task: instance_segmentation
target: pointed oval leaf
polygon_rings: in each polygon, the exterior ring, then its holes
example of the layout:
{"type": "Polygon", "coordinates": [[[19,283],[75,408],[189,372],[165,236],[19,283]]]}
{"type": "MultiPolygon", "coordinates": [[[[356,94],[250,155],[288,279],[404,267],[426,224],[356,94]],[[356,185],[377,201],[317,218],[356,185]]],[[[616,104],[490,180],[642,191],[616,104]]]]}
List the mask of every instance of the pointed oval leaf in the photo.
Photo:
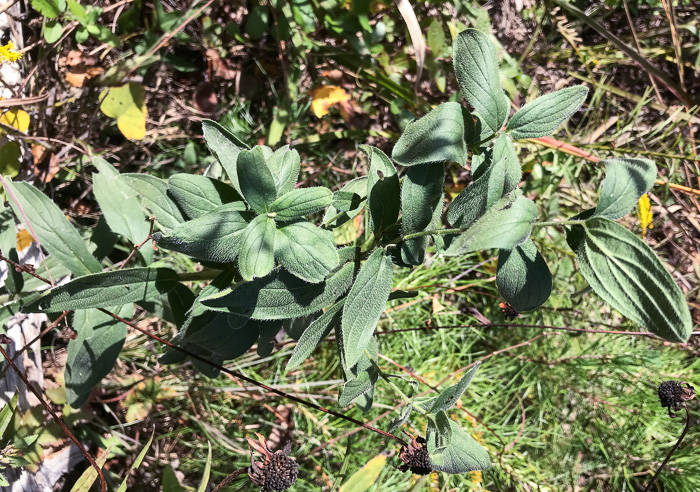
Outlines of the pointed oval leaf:
{"type": "Polygon", "coordinates": [[[436,425],[428,425],[426,439],[431,461],[435,470],[441,471],[451,474],[458,474],[478,470],[484,470],[490,467],[490,462],[488,453],[474,438],[469,435],[454,421],[447,419],[449,426],[449,432],[445,426],[438,429],[436,425]],[[449,433],[449,445],[440,448],[441,443],[445,441],[448,433],[449,433]]]}
{"type": "Polygon", "coordinates": [[[538,214],[537,206],[530,200],[522,196],[518,196],[513,202],[509,204],[509,198],[504,198],[500,200],[469,228],[452,242],[444,254],[448,256],[454,256],[473,251],[496,248],[503,249],[511,249],[524,241],[529,235],[534,221],[538,214]]]}
{"type": "MultiPolygon", "coordinates": [[[[64,376],[67,401],[72,408],[79,408],[87,401],[93,389],[113,368],[125,341],[128,331],[126,325],[97,309],[77,310],[73,317],[73,328],[77,334],[76,338],[68,342],[67,355],[64,376]]],[[[121,317],[130,318],[133,312],[133,304],[127,304],[117,314],[121,317]]]]}
{"type": "Polygon", "coordinates": [[[296,368],[308,358],[322,340],[326,338],[332,329],[339,325],[342,314],[342,310],[345,300],[342,300],[332,306],[323,314],[315,320],[305,329],[295,347],[294,351],[285,368],[289,370],[296,368]]]}
{"type": "Polygon", "coordinates": [[[374,389],[375,384],[378,378],[376,371],[373,367],[370,367],[365,370],[360,372],[357,377],[350,379],[344,384],[339,397],[338,404],[342,407],[346,407],[361,396],[374,389]]]}
{"type": "Polygon", "coordinates": [[[506,129],[514,139],[538,138],[551,135],[565,121],[578,110],[585,101],[588,93],[588,88],[584,86],[577,86],[556,91],[539,97],[518,110],[509,121],[506,129]]]}
{"type": "Polygon", "coordinates": [[[356,472],[344,483],[340,487],[338,492],[367,492],[376,483],[380,475],[386,464],[387,458],[386,454],[379,454],[366,463],[361,469],[356,472]]]}
{"type": "Polygon", "coordinates": [[[371,339],[378,321],[383,311],[391,290],[393,271],[393,264],[389,255],[382,249],[377,249],[370,256],[360,270],[356,279],[349,293],[343,310],[342,325],[344,355],[348,367],[355,365],[361,358],[371,339]]]}
{"type": "Polygon", "coordinates": [[[448,102],[439,105],[424,116],[408,124],[392,151],[392,158],[401,165],[406,166],[453,161],[461,165],[465,165],[468,157],[467,144],[471,139],[473,130],[473,121],[469,112],[456,102],[448,102]]]}
{"type": "Polygon", "coordinates": [[[35,233],[41,245],[45,249],[76,276],[99,272],[101,269],[100,265],[88,250],[83,239],[57,206],[39,190],[24,182],[14,183],[9,180],[3,180],[7,191],[9,202],[16,216],[20,219],[27,229],[35,233]]]}
{"type": "Polygon", "coordinates": [[[280,197],[294,190],[300,170],[300,157],[297,151],[287,145],[277,150],[276,150],[268,160],[269,165],[277,188],[277,196],[280,197]]]}
{"type": "Polygon", "coordinates": [[[333,235],[331,231],[324,230],[308,222],[299,222],[282,227],[277,230],[274,247],[275,251],[275,258],[281,266],[296,276],[311,283],[318,283],[323,281],[330,272],[339,265],[339,257],[333,239],[333,235]]]}
{"type": "MultiPolygon", "coordinates": [[[[401,233],[405,235],[423,231],[432,225],[437,208],[442,214],[442,207],[444,187],[444,165],[440,163],[434,163],[409,168],[403,181],[401,193],[402,224],[401,233]]],[[[426,237],[411,239],[403,242],[401,253],[403,261],[409,264],[419,265],[423,263],[425,251],[428,243],[426,237]]]]}
{"type": "MultiPolygon", "coordinates": [[[[119,173],[109,162],[97,156],[92,163],[99,172],[93,174],[93,192],[108,225],[112,231],[125,237],[133,244],[140,244],[150,233],[150,223],[146,218],[138,198],[118,179],[119,173]]],[[[148,241],[139,251],[139,252],[149,264],[153,256],[152,244],[148,241]]]]}
{"type": "Polygon", "coordinates": [[[241,238],[244,230],[252,219],[252,213],[229,211],[224,205],[222,210],[216,210],[193,220],[180,224],[167,237],[159,233],[154,234],[154,238],[158,245],[164,248],[182,253],[200,260],[222,263],[233,262],[238,255],[241,238]]]}
{"type": "Polygon", "coordinates": [[[435,414],[445,411],[454,405],[461,397],[473,379],[481,364],[477,363],[465,373],[458,383],[446,389],[437,397],[421,405],[427,412],[435,414]]]}
{"type": "Polygon", "coordinates": [[[499,131],[503,125],[509,113],[510,107],[509,101],[500,85],[498,59],[495,47],[487,35],[475,29],[467,29],[459,34],[453,43],[453,56],[454,70],[461,90],[467,100],[472,106],[492,133],[499,131]]]}
{"type": "Polygon", "coordinates": [[[274,267],[274,254],[276,230],[276,225],[274,220],[264,215],[259,215],[248,224],[241,235],[239,257],[239,270],[242,277],[246,280],[251,280],[255,277],[263,277],[269,273],[274,267]]]}
{"type": "Polygon", "coordinates": [[[367,145],[359,145],[360,149],[368,155],[369,167],[367,187],[367,204],[374,233],[378,234],[397,222],[400,209],[400,183],[395,168],[389,159],[380,149],[367,145]]]}
{"type": "Polygon", "coordinates": [[[363,205],[363,200],[367,195],[367,187],[368,176],[364,176],[354,179],[345,184],[342,189],[334,193],[333,199],[331,204],[326,211],[323,222],[326,226],[337,227],[351,219],[361,212],[363,205]]]}
{"type": "Polygon", "coordinates": [[[267,165],[263,147],[257,146],[251,150],[243,150],[239,153],[237,164],[238,180],[242,195],[251,208],[260,214],[267,213],[270,207],[277,197],[277,192],[274,180],[271,171],[267,165]]]}
{"type": "Polygon", "coordinates": [[[212,310],[227,312],[257,320],[287,319],[305,316],[317,312],[333,303],[349,289],[353,279],[354,263],[348,263],[321,283],[313,284],[304,281],[284,270],[276,270],[266,277],[243,283],[234,288],[224,289],[220,293],[201,300],[201,304],[212,310]]]}
{"type": "Polygon", "coordinates": [[[51,289],[23,307],[23,312],[42,312],[49,313],[92,308],[104,308],[152,299],[160,295],[167,293],[175,287],[178,281],[176,272],[168,268],[132,268],[83,276],[75,279],[66,284],[51,289]]]}
{"type": "Polygon", "coordinates": [[[318,211],[322,210],[331,204],[333,197],[333,193],[328,189],[324,187],[312,187],[308,188],[301,188],[293,190],[285,194],[273,202],[270,207],[270,212],[275,214],[274,218],[283,221],[293,220],[318,211]]]}
{"type": "Polygon", "coordinates": [[[606,167],[606,175],[602,184],[601,195],[595,211],[595,216],[604,217],[612,220],[616,220],[630,213],[637,203],[640,197],[652,188],[657,175],[657,169],[655,163],[649,159],[627,158],[605,160],[600,162],[606,167]]]}
{"type": "Polygon", "coordinates": [[[492,153],[488,152],[483,155],[483,160],[474,172],[475,181],[457,196],[449,208],[447,215],[448,222],[455,227],[467,227],[472,224],[499,200],[504,196],[517,188],[522,176],[522,171],[514,149],[512,139],[505,134],[501,134],[496,142],[492,153]]]}
{"type": "Polygon", "coordinates": [[[204,176],[181,173],[170,177],[168,181],[168,189],[180,207],[188,217],[194,219],[202,216],[225,204],[240,201],[241,198],[234,188],[221,181],[204,176]]]}
{"type": "Polygon", "coordinates": [[[669,273],[655,254],[642,240],[616,222],[599,216],[586,220],[584,227],[576,226],[568,236],[569,244],[576,253],[580,271],[591,287],[605,302],[638,325],[669,341],[676,342],[686,342],[690,336],[692,329],[691,317],[684,295],[669,273]]]}
{"type": "Polygon", "coordinates": [[[538,308],[550,297],[552,286],[552,276],[544,259],[533,242],[529,238],[512,250],[501,250],[499,253],[496,282],[500,295],[519,312],[529,311],[538,308]]]}
{"type": "Polygon", "coordinates": [[[185,220],[184,216],[173,199],[169,195],[167,183],[163,180],[153,176],[141,174],[129,173],[118,175],[118,179],[132,190],[139,198],[143,206],[156,217],[156,221],[168,229],[173,229],[185,220]]]}
{"type": "Polygon", "coordinates": [[[205,140],[211,152],[215,156],[226,172],[234,188],[241,194],[241,190],[238,182],[237,163],[238,156],[241,150],[250,148],[229,131],[216,122],[209,120],[202,120],[202,126],[205,140]]]}

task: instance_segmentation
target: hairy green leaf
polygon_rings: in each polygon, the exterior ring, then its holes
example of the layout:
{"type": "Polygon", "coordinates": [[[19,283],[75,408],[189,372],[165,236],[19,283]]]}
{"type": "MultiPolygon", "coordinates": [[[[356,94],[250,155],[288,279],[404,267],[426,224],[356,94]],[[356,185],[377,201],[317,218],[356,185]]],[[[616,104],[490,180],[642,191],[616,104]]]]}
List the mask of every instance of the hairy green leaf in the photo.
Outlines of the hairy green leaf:
{"type": "Polygon", "coordinates": [[[165,181],[150,175],[130,173],[126,173],[120,175],[116,178],[130,188],[140,199],[143,206],[151,213],[155,216],[157,222],[169,230],[174,228],[185,220],[184,216],[179,208],[168,192],[168,186],[165,181]]]}
{"type": "MultiPolygon", "coordinates": [[[[150,234],[150,224],[145,216],[140,203],[127,186],[118,179],[119,173],[110,163],[99,157],[95,157],[92,163],[99,172],[93,174],[93,191],[109,228],[116,233],[124,236],[133,244],[139,244],[150,234]]],[[[147,263],[151,263],[153,256],[152,242],[148,241],[139,251],[147,263]]]]}
{"type": "Polygon", "coordinates": [[[449,419],[442,418],[440,422],[446,424],[438,426],[433,420],[429,419],[426,439],[431,462],[436,470],[452,474],[466,473],[471,471],[488,469],[490,465],[488,452],[480,445],[455,422],[449,419]],[[450,442],[445,446],[440,445],[445,442],[450,442]]]}
{"type": "Polygon", "coordinates": [[[537,98],[518,110],[509,121],[506,129],[514,139],[538,138],[551,135],[559,126],[578,110],[585,101],[588,93],[588,88],[584,86],[575,86],[550,93],[537,98]]]}
{"type": "Polygon", "coordinates": [[[395,168],[389,159],[380,149],[367,145],[359,145],[360,149],[368,155],[369,167],[367,187],[367,207],[369,212],[373,230],[377,235],[398,221],[400,207],[400,183],[395,168]]]}
{"type": "Polygon", "coordinates": [[[499,78],[498,56],[494,45],[486,34],[474,29],[467,29],[458,35],[453,44],[453,56],[454,70],[461,90],[467,100],[472,106],[492,133],[498,132],[503,125],[509,113],[510,107],[509,101],[502,89],[499,78]]]}
{"type": "Polygon", "coordinates": [[[510,198],[504,197],[496,203],[488,211],[463,233],[454,239],[444,254],[448,256],[454,256],[473,251],[496,248],[503,249],[511,249],[524,241],[529,236],[532,225],[538,214],[537,207],[532,201],[518,195],[512,203],[510,198]]]}
{"type": "Polygon", "coordinates": [[[168,181],[168,189],[180,207],[190,219],[194,219],[202,216],[225,204],[240,201],[241,197],[234,188],[221,181],[204,176],[181,173],[170,177],[168,181]]]}
{"type": "MultiPolygon", "coordinates": [[[[401,232],[403,236],[425,230],[431,226],[435,212],[439,207],[441,215],[444,189],[444,166],[441,162],[408,168],[402,185],[401,196],[402,227],[401,232]]],[[[425,252],[428,242],[428,236],[405,240],[401,246],[401,257],[404,262],[411,265],[419,265],[423,263],[425,252]]]]}
{"type": "Polygon", "coordinates": [[[354,179],[345,184],[342,189],[334,193],[332,202],[326,211],[323,222],[326,226],[337,227],[351,219],[361,212],[363,204],[363,199],[367,197],[368,179],[367,175],[354,179]]]}
{"type": "Polygon", "coordinates": [[[504,299],[520,312],[530,311],[542,305],[550,297],[552,286],[552,276],[544,259],[533,242],[529,237],[526,241],[511,250],[503,250],[499,251],[496,281],[499,292],[504,299]]]}
{"type": "Polygon", "coordinates": [[[327,207],[331,204],[333,198],[333,194],[329,189],[322,187],[312,187],[310,188],[301,188],[293,190],[283,195],[272,203],[269,209],[270,213],[275,213],[275,219],[283,221],[293,220],[309,214],[317,212],[327,207]]]}
{"type": "Polygon", "coordinates": [[[179,252],[200,260],[222,263],[232,262],[238,255],[241,237],[245,228],[252,219],[252,213],[230,211],[225,205],[216,210],[193,220],[180,224],[167,237],[159,233],[154,234],[154,238],[160,247],[179,252]]]}
{"type": "Polygon", "coordinates": [[[343,310],[342,323],[342,328],[345,360],[348,367],[355,365],[360,359],[372,338],[377,323],[383,311],[391,290],[393,270],[393,265],[390,258],[383,249],[377,249],[370,256],[360,270],[356,279],[349,293],[343,310]]]}
{"type": "Polygon", "coordinates": [[[202,126],[205,140],[210,150],[220,163],[226,172],[234,188],[241,194],[241,189],[238,182],[237,161],[240,151],[249,147],[234,135],[219,124],[211,120],[202,120],[202,126]]]}
{"type": "Polygon", "coordinates": [[[266,277],[243,283],[233,288],[225,289],[218,294],[202,299],[201,303],[209,309],[233,313],[240,316],[261,320],[284,319],[296,318],[317,312],[333,303],[349,289],[353,279],[354,263],[348,263],[319,284],[310,284],[283,270],[276,270],[266,277]]]}
{"type": "Polygon", "coordinates": [[[104,308],[123,305],[129,303],[152,299],[173,289],[177,283],[177,273],[169,268],[132,268],[128,269],[92,274],[76,278],[66,284],[51,289],[36,299],[24,305],[23,312],[44,312],[49,313],[92,308],[104,308]]]}
{"type": "Polygon", "coordinates": [[[331,231],[324,230],[308,222],[298,222],[279,228],[275,237],[274,252],[275,258],[279,264],[296,276],[311,283],[318,283],[323,281],[330,272],[339,265],[339,257],[333,239],[333,235],[331,231]]]}
{"type": "Polygon", "coordinates": [[[421,407],[423,408],[429,413],[437,414],[439,412],[444,412],[455,404],[461,397],[473,379],[481,364],[477,363],[465,373],[458,383],[442,391],[440,395],[422,404],[421,407]]]}
{"type": "Polygon", "coordinates": [[[300,171],[300,157],[297,151],[287,145],[277,149],[267,161],[273,177],[277,190],[277,196],[280,197],[290,192],[295,189],[296,182],[300,171]]]}
{"type": "Polygon", "coordinates": [[[251,150],[242,150],[239,155],[237,164],[238,180],[241,190],[242,195],[251,208],[261,215],[267,213],[270,207],[277,197],[277,192],[272,174],[266,163],[263,147],[257,146],[251,150]]]}
{"type": "Polygon", "coordinates": [[[287,371],[293,369],[302,364],[312,353],[321,341],[325,339],[334,327],[335,328],[341,322],[342,310],[345,300],[341,300],[332,306],[323,314],[311,323],[304,331],[298,341],[293,353],[286,366],[287,371]]]}
{"type": "Polygon", "coordinates": [[[616,220],[630,213],[637,203],[640,197],[653,186],[658,172],[655,163],[649,159],[628,158],[602,160],[599,164],[605,165],[606,175],[602,184],[601,195],[595,211],[595,216],[616,220]]]}
{"type": "Polygon", "coordinates": [[[449,208],[447,215],[448,222],[455,227],[468,227],[491,208],[505,195],[516,189],[522,176],[522,171],[515,152],[512,141],[507,135],[501,133],[494,146],[493,152],[487,152],[484,156],[484,160],[473,173],[475,181],[457,196],[449,208]]]}
{"type": "Polygon", "coordinates": [[[675,342],[686,342],[690,336],[692,329],[691,317],[684,295],[662,263],[650,248],[638,237],[614,221],[601,217],[593,217],[585,222],[584,226],[573,226],[567,237],[570,246],[576,253],[580,271],[591,287],[603,300],[623,315],[642,327],[667,340],[675,342]]]}
{"type": "Polygon", "coordinates": [[[473,119],[470,113],[457,102],[448,102],[439,105],[424,116],[408,124],[392,151],[392,158],[401,165],[406,166],[453,161],[463,166],[466,164],[468,155],[467,148],[467,143],[471,140],[474,129],[473,119]]]}
{"type": "MultiPolygon", "coordinates": [[[[77,332],[77,338],[69,341],[67,349],[67,356],[64,375],[65,381],[66,398],[70,406],[74,408],[79,408],[87,401],[93,389],[112,369],[122,348],[128,332],[126,325],[106,314],[96,309],[86,309],[74,312],[72,328],[77,332]]],[[[116,314],[123,318],[130,318],[133,312],[133,304],[126,304],[116,314]]]]}
{"type": "Polygon", "coordinates": [[[264,215],[258,216],[249,223],[241,234],[239,257],[239,269],[242,277],[246,280],[251,280],[255,277],[263,277],[269,273],[274,267],[274,261],[275,239],[277,231],[275,221],[264,215]]]}
{"type": "Polygon", "coordinates": [[[76,276],[99,272],[101,268],[99,263],[90,253],[80,235],[70,223],[58,207],[47,197],[37,189],[27,183],[22,182],[16,183],[6,180],[6,192],[8,196],[8,200],[15,214],[22,222],[28,231],[35,233],[42,247],[70,270],[76,276]]]}

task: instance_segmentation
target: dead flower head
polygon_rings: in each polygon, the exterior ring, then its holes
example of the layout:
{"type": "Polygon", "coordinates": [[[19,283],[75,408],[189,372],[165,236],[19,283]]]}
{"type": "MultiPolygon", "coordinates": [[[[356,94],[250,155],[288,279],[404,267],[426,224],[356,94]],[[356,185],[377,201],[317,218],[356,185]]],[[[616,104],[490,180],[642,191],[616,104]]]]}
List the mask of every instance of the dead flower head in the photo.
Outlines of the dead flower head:
{"type": "Polygon", "coordinates": [[[678,412],[681,409],[685,402],[694,398],[695,396],[695,391],[693,386],[686,382],[672,381],[665,381],[658,387],[658,394],[662,407],[668,407],[669,415],[671,417],[676,417],[674,412],[678,412]]]}
{"type": "Polygon", "coordinates": [[[420,475],[426,475],[432,473],[433,467],[428,452],[426,440],[420,436],[414,437],[409,435],[412,439],[410,444],[402,446],[399,457],[404,464],[398,468],[403,472],[410,470],[413,473],[420,475]]]}
{"type": "Polygon", "coordinates": [[[260,434],[256,433],[258,441],[249,438],[247,439],[252,449],[263,455],[264,459],[262,463],[254,461],[254,454],[251,450],[251,465],[248,470],[248,474],[251,480],[255,485],[260,486],[262,492],[277,492],[286,490],[294,484],[298,475],[298,464],[288,456],[291,449],[291,442],[287,443],[282,451],[277,451],[273,453],[269,448],[265,438],[260,434]]]}

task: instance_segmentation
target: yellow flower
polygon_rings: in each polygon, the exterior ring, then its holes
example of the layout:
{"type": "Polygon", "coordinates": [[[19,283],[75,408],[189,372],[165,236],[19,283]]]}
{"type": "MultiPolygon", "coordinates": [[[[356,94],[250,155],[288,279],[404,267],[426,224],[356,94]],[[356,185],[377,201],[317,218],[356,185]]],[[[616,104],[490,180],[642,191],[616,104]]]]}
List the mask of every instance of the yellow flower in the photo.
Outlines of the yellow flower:
{"type": "Polygon", "coordinates": [[[5,61],[9,62],[13,62],[18,60],[23,57],[22,53],[15,51],[15,47],[14,42],[10,41],[4,46],[0,46],[0,63],[5,61]]]}
{"type": "Polygon", "coordinates": [[[653,215],[651,209],[650,200],[647,194],[645,194],[640,197],[638,204],[639,211],[640,225],[642,229],[642,236],[645,237],[648,228],[652,228],[652,223],[653,215]]]}

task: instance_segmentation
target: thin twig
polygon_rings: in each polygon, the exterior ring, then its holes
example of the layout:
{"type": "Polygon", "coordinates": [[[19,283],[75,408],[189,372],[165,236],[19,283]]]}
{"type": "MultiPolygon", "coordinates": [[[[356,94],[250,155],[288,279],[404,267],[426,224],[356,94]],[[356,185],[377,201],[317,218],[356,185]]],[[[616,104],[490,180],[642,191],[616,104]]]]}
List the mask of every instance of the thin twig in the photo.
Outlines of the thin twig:
{"type": "Polygon", "coordinates": [[[687,405],[683,405],[686,411],[687,418],[685,427],[681,435],[676,443],[672,448],[667,455],[665,459],[656,472],[644,490],[644,492],[649,492],[654,483],[663,469],[677,449],[684,438],[690,426],[690,413],[687,405]]]}
{"type": "Polygon", "coordinates": [[[214,488],[212,492],[219,492],[227,485],[240,475],[247,472],[249,468],[245,467],[236,470],[227,476],[219,485],[214,488]]]}
{"type": "MultiPolygon", "coordinates": [[[[124,261],[119,269],[119,270],[123,269],[130,260],[146,243],[153,238],[153,233],[155,217],[154,215],[149,218],[150,222],[150,228],[149,233],[145,240],[138,244],[134,245],[132,250],[128,256],[124,261]]],[[[155,251],[155,244],[154,246],[153,246],[155,251]]]]}
{"type": "MultiPolygon", "coordinates": [[[[13,356],[13,361],[16,361],[19,357],[22,354],[37,341],[41,339],[45,335],[59,324],[71,311],[64,311],[59,317],[44,330],[39,333],[35,338],[28,342],[19,350],[17,350],[13,356]]],[[[0,379],[2,379],[8,367],[4,367],[0,373],[0,379]]]]}
{"type": "MultiPolygon", "coordinates": [[[[54,411],[49,404],[45,402],[38,390],[36,390],[22,372],[17,367],[4,349],[0,345],[0,352],[7,362],[12,368],[28,388],[40,402],[53,418],[62,428],[66,434],[80,450],[93,467],[97,472],[100,480],[102,492],[106,492],[106,483],[104,477],[100,468],[94,459],[84,448],[58,415],[54,411]]],[[[12,343],[12,339],[5,335],[0,335],[0,344],[12,343]]]]}
{"type": "Polygon", "coordinates": [[[186,349],[173,344],[170,342],[153,334],[131,322],[120,317],[102,308],[97,308],[102,312],[153,339],[167,346],[201,362],[203,362],[219,370],[236,378],[247,382],[277,395],[291,400],[303,405],[323,412],[333,416],[347,421],[366,429],[396,441],[403,445],[407,444],[404,440],[397,436],[362,422],[343,414],[302,399],[255,380],[237,372],[226,368],[225,367],[186,349]]]}

